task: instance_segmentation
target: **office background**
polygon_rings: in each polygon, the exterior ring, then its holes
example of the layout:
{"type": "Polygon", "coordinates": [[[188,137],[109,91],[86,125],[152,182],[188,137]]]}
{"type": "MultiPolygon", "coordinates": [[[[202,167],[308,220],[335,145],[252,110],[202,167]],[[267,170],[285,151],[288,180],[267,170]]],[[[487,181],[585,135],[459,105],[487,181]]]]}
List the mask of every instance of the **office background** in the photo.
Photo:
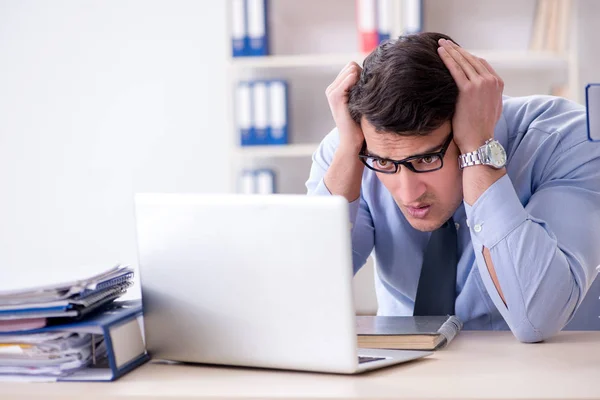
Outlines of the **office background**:
{"type": "MultiPolygon", "coordinates": [[[[137,264],[132,196],[134,192],[231,192],[232,161],[231,151],[236,139],[230,131],[230,71],[228,63],[231,46],[227,32],[227,2],[212,0],[0,0],[0,221],[0,289],[70,275],[75,268],[83,272],[116,263],[137,264]]],[[[526,48],[532,15],[524,17],[522,9],[533,10],[534,1],[508,0],[500,3],[490,0],[443,0],[454,23],[447,26],[444,12],[429,16],[440,28],[425,23],[426,29],[451,29],[447,33],[477,45],[498,48],[526,48]],[[460,23],[467,9],[470,15],[490,17],[489,22],[460,23]],[[500,19],[498,7],[515,12],[514,19],[500,19]]],[[[593,0],[578,0],[576,30],[581,101],[586,82],[600,81],[600,57],[596,41],[600,2],[593,0]]],[[[292,0],[275,0],[282,9],[288,6],[299,20],[316,18],[313,7],[300,7],[292,0]]],[[[297,173],[284,179],[296,185],[307,177],[309,160],[286,160],[297,173]]],[[[328,1],[327,15],[335,15],[335,7],[344,7],[340,15],[352,15],[354,0],[328,1]]],[[[510,82],[510,90],[534,90],[531,75],[510,82]]],[[[357,44],[333,35],[344,52],[357,44]]],[[[442,0],[425,0],[425,9],[437,7],[442,0]]],[[[308,133],[313,141],[326,134],[326,130],[308,133]]],[[[317,101],[325,105],[324,86],[317,101]]],[[[337,43],[324,41],[329,49],[335,49],[337,43]]],[[[276,42],[277,49],[284,50],[284,41],[276,42]]],[[[317,7],[322,2],[310,0],[317,7]]]]}

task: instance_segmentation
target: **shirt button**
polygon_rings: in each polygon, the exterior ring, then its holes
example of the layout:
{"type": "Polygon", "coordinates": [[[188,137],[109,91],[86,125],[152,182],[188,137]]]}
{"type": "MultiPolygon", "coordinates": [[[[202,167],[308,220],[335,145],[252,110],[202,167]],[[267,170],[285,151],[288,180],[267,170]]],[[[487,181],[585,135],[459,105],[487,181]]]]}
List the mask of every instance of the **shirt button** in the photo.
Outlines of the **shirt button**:
{"type": "Polygon", "coordinates": [[[471,228],[470,227],[470,224],[468,219],[467,218],[466,223],[467,227],[471,228]]]}
{"type": "Polygon", "coordinates": [[[476,224],[474,227],[474,231],[477,233],[481,232],[482,228],[483,227],[479,224],[476,224]]]}
{"type": "Polygon", "coordinates": [[[459,231],[460,225],[459,223],[455,223],[455,227],[457,231],[458,229],[459,231]]]}

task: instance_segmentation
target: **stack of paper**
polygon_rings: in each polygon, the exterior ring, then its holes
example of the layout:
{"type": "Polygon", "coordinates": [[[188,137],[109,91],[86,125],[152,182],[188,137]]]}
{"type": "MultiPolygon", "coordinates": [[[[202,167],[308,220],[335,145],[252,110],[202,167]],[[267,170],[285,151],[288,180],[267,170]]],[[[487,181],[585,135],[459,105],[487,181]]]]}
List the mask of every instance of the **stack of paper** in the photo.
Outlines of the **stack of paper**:
{"type": "Polygon", "coordinates": [[[0,335],[0,374],[46,375],[57,376],[63,375],[86,366],[100,358],[106,356],[105,346],[100,346],[103,341],[103,337],[90,334],[84,334],[68,332],[46,332],[23,335],[0,335]]]}
{"type": "Polygon", "coordinates": [[[80,318],[107,305],[124,294],[132,284],[133,270],[126,266],[116,266],[101,273],[86,279],[33,288],[18,290],[0,291],[0,332],[35,329],[46,325],[49,318],[80,318]]]}
{"type": "Polygon", "coordinates": [[[128,302],[114,300],[122,296],[133,283],[134,272],[130,267],[118,265],[90,277],[24,289],[15,289],[0,291],[0,380],[113,380],[147,360],[141,327],[142,306],[140,301],[128,302]]]}

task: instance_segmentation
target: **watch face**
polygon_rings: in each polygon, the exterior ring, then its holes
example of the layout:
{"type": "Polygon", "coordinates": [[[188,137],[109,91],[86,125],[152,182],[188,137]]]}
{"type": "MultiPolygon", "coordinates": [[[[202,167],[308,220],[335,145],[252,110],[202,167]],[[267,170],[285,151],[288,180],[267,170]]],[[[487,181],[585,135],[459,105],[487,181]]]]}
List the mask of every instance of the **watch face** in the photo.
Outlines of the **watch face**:
{"type": "Polygon", "coordinates": [[[493,167],[497,168],[501,168],[505,165],[506,161],[506,153],[504,149],[501,144],[496,141],[491,141],[487,146],[487,153],[489,162],[493,167]]]}

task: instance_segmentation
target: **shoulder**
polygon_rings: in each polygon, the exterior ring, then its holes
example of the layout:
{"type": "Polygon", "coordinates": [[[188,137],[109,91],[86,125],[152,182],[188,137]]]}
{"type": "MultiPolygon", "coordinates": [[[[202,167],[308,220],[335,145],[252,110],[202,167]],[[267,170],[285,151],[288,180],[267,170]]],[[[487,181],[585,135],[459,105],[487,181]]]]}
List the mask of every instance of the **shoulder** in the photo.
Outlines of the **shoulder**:
{"type": "Polygon", "coordinates": [[[506,121],[510,136],[516,136],[529,130],[536,130],[548,134],[555,134],[570,135],[574,141],[582,141],[587,139],[586,120],[586,114],[585,107],[573,101],[559,97],[544,95],[534,95],[522,97],[504,97],[503,102],[503,115],[506,121]]]}
{"type": "Polygon", "coordinates": [[[505,135],[512,172],[529,168],[533,168],[532,173],[540,179],[548,179],[571,176],[576,169],[588,175],[595,173],[593,170],[600,168],[600,146],[589,141],[587,137],[587,124],[585,107],[568,99],[552,96],[536,95],[523,97],[504,97],[503,102],[503,118],[506,126],[505,135]]]}

